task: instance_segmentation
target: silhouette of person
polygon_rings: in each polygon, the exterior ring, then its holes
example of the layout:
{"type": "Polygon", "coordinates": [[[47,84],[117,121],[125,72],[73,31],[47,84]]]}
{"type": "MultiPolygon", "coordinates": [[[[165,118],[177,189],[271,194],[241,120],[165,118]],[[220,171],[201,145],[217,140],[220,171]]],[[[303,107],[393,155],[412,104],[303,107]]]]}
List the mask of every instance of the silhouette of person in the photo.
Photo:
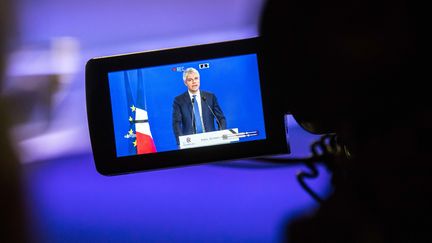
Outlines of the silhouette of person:
{"type": "MultiPolygon", "coordinates": [[[[26,237],[24,218],[24,212],[20,174],[20,167],[16,154],[14,153],[12,144],[9,137],[9,126],[6,111],[6,105],[0,95],[0,179],[0,242],[26,242],[26,237]]],[[[2,0],[0,3],[0,93],[1,95],[2,80],[5,68],[8,38],[11,36],[13,27],[12,14],[13,12],[10,0],[2,0]]]]}
{"type": "Polygon", "coordinates": [[[424,85],[425,78],[418,53],[418,6],[407,0],[328,0],[324,1],[300,0],[285,1],[268,0],[261,15],[260,30],[266,80],[270,81],[274,94],[275,104],[280,104],[277,108],[279,112],[291,112],[298,123],[308,131],[318,134],[335,133],[339,142],[350,154],[349,158],[334,160],[333,179],[334,192],[312,217],[298,219],[287,226],[287,242],[419,242],[430,241],[429,226],[432,187],[430,187],[432,171],[430,141],[432,118],[424,85]],[[288,89],[284,87],[286,83],[290,84],[288,89]]]}

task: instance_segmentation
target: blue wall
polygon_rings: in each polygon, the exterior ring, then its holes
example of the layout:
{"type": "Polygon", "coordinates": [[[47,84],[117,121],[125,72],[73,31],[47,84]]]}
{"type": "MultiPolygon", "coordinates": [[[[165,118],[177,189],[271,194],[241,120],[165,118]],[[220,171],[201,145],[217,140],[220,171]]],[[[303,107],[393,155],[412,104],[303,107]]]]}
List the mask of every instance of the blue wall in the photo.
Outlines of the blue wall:
{"type": "Polygon", "coordinates": [[[176,141],[172,129],[172,104],[175,97],[187,90],[183,82],[181,68],[194,67],[200,71],[201,79],[201,90],[213,92],[217,97],[220,105],[226,117],[228,128],[239,128],[239,132],[257,130],[260,135],[253,137],[240,139],[246,141],[261,139],[265,139],[265,130],[257,62],[255,54],[245,55],[169,65],[145,68],[138,70],[132,70],[109,73],[109,81],[113,113],[117,155],[124,156],[133,154],[130,149],[131,139],[124,138],[130,128],[130,124],[128,120],[130,110],[124,81],[129,80],[133,98],[137,100],[137,85],[142,75],[145,97],[145,104],[149,117],[149,122],[153,138],[158,152],[173,150],[177,149],[176,141]],[[200,63],[210,63],[210,69],[199,69],[200,63]]]}

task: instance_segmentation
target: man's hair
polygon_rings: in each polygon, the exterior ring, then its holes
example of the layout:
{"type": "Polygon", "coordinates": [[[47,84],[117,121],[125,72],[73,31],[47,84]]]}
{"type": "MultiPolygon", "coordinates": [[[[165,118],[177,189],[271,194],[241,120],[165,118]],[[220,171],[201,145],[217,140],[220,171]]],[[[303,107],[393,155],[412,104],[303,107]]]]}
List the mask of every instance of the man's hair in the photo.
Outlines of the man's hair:
{"type": "Polygon", "coordinates": [[[199,78],[200,76],[200,75],[197,69],[190,67],[191,68],[187,68],[183,73],[183,81],[187,81],[186,80],[187,75],[193,73],[197,75],[199,78]]]}

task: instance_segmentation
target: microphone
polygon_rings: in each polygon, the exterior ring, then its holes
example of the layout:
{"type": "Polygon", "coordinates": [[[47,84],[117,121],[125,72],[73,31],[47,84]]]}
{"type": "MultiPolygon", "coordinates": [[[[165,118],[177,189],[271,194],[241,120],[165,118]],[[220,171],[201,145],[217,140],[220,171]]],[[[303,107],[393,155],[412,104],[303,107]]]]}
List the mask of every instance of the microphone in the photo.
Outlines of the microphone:
{"type": "Polygon", "coordinates": [[[219,130],[221,130],[222,126],[221,128],[221,124],[217,117],[209,105],[206,100],[207,99],[206,96],[202,96],[203,101],[204,101],[214,117],[215,117],[216,121],[218,125],[219,130]]]}

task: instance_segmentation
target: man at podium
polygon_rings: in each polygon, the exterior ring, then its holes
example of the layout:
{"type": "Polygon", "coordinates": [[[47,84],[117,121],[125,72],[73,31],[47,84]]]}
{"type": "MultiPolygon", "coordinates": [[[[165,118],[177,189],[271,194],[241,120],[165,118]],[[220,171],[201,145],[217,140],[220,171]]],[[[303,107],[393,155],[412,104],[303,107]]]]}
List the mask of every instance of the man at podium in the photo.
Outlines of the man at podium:
{"type": "Polygon", "coordinates": [[[183,73],[183,79],[184,83],[188,90],[175,98],[173,104],[173,110],[172,121],[173,129],[177,143],[179,145],[179,136],[200,133],[215,131],[215,121],[219,130],[226,129],[226,119],[218,103],[216,96],[212,93],[200,90],[200,73],[194,68],[187,68],[183,73]]]}

